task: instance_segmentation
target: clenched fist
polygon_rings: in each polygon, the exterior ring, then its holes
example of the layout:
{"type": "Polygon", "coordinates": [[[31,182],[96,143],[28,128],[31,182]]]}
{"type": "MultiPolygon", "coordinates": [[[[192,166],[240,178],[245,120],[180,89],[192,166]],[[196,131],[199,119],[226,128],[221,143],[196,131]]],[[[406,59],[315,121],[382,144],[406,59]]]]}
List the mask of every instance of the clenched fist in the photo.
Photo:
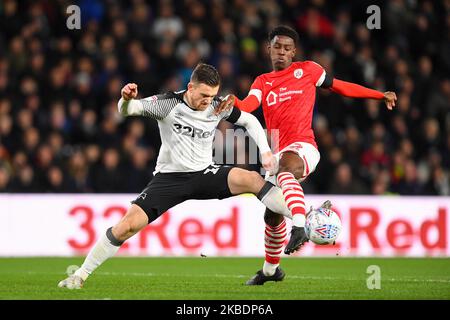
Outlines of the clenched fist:
{"type": "Polygon", "coordinates": [[[124,100],[130,100],[136,98],[138,94],[138,88],[137,84],[133,83],[128,83],[122,88],[121,93],[122,96],[124,100]]]}

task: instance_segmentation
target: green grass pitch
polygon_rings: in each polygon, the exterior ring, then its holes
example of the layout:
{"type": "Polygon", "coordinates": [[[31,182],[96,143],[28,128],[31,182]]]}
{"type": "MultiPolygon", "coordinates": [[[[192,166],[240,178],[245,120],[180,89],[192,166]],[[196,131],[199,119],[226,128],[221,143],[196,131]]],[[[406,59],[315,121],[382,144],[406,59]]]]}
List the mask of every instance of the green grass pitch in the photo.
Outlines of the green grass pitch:
{"type": "Polygon", "coordinates": [[[287,275],[284,281],[275,283],[269,282],[262,286],[244,286],[245,281],[261,267],[263,258],[129,258],[121,257],[111,259],[103,265],[90,277],[82,290],[70,290],[58,288],[57,283],[64,278],[67,267],[71,265],[80,265],[84,258],[0,258],[0,299],[129,299],[206,300],[227,300],[232,299],[249,300],[282,299],[280,300],[316,299],[450,299],[450,258],[423,258],[419,259],[403,258],[284,258],[281,264],[287,275]],[[367,289],[367,267],[374,264],[381,268],[381,289],[367,289]]]}

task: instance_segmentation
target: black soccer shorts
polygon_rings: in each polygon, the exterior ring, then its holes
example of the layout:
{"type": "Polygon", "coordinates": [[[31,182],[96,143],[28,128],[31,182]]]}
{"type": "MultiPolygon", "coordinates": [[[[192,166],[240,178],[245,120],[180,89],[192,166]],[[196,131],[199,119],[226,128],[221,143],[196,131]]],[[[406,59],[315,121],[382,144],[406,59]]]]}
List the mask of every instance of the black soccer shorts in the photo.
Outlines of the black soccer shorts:
{"type": "Polygon", "coordinates": [[[132,203],[137,205],[142,208],[149,218],[149,223],[155,220],[161,215],[169,209],[187,200],[196,199],[224,199],[232,196],[231,192],[228,185],[228,175],[233,166],[217,165],[214,164],[201,171],[196,172],[176,173],[157,173],[146,187],[132,203]]]}

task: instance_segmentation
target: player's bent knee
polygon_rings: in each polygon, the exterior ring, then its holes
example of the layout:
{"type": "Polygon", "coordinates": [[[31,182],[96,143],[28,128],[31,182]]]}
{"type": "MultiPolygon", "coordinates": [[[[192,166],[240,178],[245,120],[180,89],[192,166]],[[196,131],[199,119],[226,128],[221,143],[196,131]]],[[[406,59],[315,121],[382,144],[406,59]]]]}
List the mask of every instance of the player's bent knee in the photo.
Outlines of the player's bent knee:
{"type": "Polygon", "coordinates": [[[293,166],[280,166],[279,173],[285,172],[289,172],[293,174],[294,175],[296,179],[300,179],[303,177],[304,171],[304,166],[303,162],[301,162],[293,166]]]}
{"type": "Polygon", "coordinates": [[[260,174],[258,172],[254,171],[249,171],[248,173],[250,181],[252,184],[263,181],[264,180],[260,174]]]}
{"type": "Polygon", "coordinates": [[[248,192],[257,193],[261,188],[263,184],[264,186],[265,181],[259,173],[255,171],[247,171],[246,173],[245,182],[248,189],[248,192]]]}
{"type": "Polygon", "coordinates": [[[268,209],[267,208],[264,215],[264,219],[265,223],[273,227],[275,227],[281,224],[284,219],[284,216],[279,214],[275,213],[268,209]]]}
{"type": "Polygon", "coordinates": [[[229,184],[232,194],[251,193],[257,193],[261,189],[265,182],[261,175],[254,171],[248,171],[243,169],[237,168],[233,168],[230,172],[229,180],[229,184]]]}

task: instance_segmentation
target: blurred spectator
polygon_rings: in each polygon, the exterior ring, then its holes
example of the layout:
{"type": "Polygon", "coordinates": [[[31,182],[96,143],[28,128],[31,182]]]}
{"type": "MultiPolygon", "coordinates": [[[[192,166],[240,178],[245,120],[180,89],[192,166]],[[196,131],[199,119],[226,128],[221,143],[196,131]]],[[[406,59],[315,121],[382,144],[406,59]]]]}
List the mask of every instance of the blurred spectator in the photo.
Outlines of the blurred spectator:
{"type": "Polygon", "coordinates": [[[372,184],[371,191],[372,194],[377,195],[384,195],[390,193],[389,187],[390,185],[390,175],[388,171],[386,170],[381,170],[377,176],[374,180],[372,184]]]}
{"type": "Polygon", "coordinates": [[[109,148],[104,152],[101,165],[92,167],[92,171],[90,173],[90,179],[92,182],[93,191],[96,192],[115,193],[127,190],[124,188],[125,176],[119,165],[120,165],[120,156],[118,150],[113,148],[109,148]]]}
{"type": "Polygon", "coordinates": [[[425,185],[425,193],[432,195],[450,196],[450,178],[448,173],[441,167],[437,167],[433,170],[430,181],[425,185]]]}
{"type": "MultiPolygon", "coordinates": [[[[78,192],[92,192],[93,188],[91,186],[91,182],[87,180],[89,179],[89,168],[95,168],[96,166],[98,157],[94,160],[90,162],[86,160],[86,158],[82,152],[76,151],[70,158],[68,166],[68,172],[74,181],[74,189],[78,192]]],[[[89,146],[86,153],[91,153],[89,146]]]]}
{"type": "Polygon", "coordinates": [[[407,160],[405,166],[405,173],[403,178],[398,184],[396,188],[397,192],[403,195],[418,195],[422,193],[422,185],[418,182],[417,169],[415,163],[411,160],[407,160]]]}
{"type": "Polygon", "coordinates": [[[74,190],[72,184],[64,174],[60,168],[55,166],[53,166],[47,170],[47,192],[58,193],[63,193],[74,192],[74,190]]]}
{"type": "Polygon", "coordinates": [[[184,29],[182,21],[179,17],[174,14],[174,9],[172,4],[168,1],[161,1],[160,4],[159,13],[154,22],[153,28],[153,32],[156,37],[161,40],[168,40],[173,42],[177,40],[182,34],[184,29]]]}
{"type": "Polygon", "coordinates": [[[202,29],[199,25],[195,24],[190,24],[187,29],[186,38],[180,42],[176,50],[176,55],[179,60],[186,56],[188,52],[194,49],[199,53],[200,59],[204,60],[209,58],[210,52],[211,51],[209,43],[203,37],[203,33],[202,29]]]}
{"type": "Polygon", "coordinates": [[[349,165],[345,163],[341,163],[336,169],[334,179],[330,181],[330,186],[327,193],[334,194],[364,194],[368,192],[367,188],[364,185],[357,177],[353,176],[351,169],[349,165]]]}
{"type": "Polygon", "coordinates": [[[385,150],[385,144],[379,140],[375,140],[371,145],[370,149],[364,152],[361,159],[362,169],[364,170],[364,174],[367,178],[372,179],[376,177],[380,169],[387,168],[389,167],[390,159],[388,155],[385,150]]]}
{"type": "Polygon", "coordinates": [[[32,167],[27,165],[19,169],[14,178],[11,184],[11,191],[16,192],[34,192],[43,191],[44,185],[37,185],[35,178],[34,171],[32,167]]]}
{"type": "Polygon", "coordinates": [[[0,166],[0,192],[9,192],[10,190],[10,182],[11,176],[9,172],[2,166],[0,166]]]}
{"type": "Polygon", "coordinates": [[[130,156],[131,157],[130,162],[130,170],[127,175],[127,192],[133,193],[137,190],[142,190],[148,183],[151,178],[152,170],[148,165],[149,161],[149,151],[142,147],[138,146],[131,151],[130,156]]]}

